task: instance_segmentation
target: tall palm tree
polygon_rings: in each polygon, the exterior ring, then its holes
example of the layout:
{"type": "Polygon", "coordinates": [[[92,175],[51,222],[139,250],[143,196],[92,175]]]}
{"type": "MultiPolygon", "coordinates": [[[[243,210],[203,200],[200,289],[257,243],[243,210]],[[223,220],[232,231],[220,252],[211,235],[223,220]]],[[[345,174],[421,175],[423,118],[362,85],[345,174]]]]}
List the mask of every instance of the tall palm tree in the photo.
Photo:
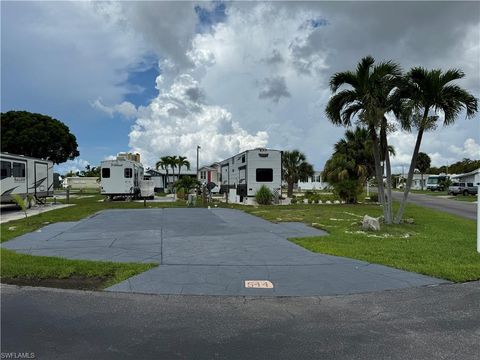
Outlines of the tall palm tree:
{"type": "Polygon", "coordinates": [[[373,57],[368,56],[361,59],[355,71],[347,71],[334,74],[330,80],[330,88],[334,94],[330,99],[326,107],[326,115],[333,124],[340,126],[348,127],[352,125],[352,119],[357,115],[358,121],[366,127],[370,136],[371,144],[374,158],[375,172],[380,200],[383,205],[385,222],[390,223],[392,219],[391,194],[390,163],[387,136],[388,125],[385,114],[397,107],[397,98],[392,96],[394,90],[398,85],[401,74],[400,66],[396,63],[391,61],[383,62],[374,65],[375,61],[373,57]],[[386,160],[388,197],[386,197],[383,182],[383,170],[381,163],[383,156],[386,160]],[[342,86],[349,86],[349,88],[338,91],[342,86]]]}
{"type": "Polygon", "coordinates": [[[169,156],[169,164],[172,170],[173,180],[175,183],[175,169],[177,168],[178,164],[178,157],[175,155],[171,156],[169,156]]]}
{"type": "Polygon", "coordinates": [[[424,132],[435,127],[439,117],[438,113],[443,112],[444,116],[443,125],[447,126],[453,124],[460,113],[465,110],[467,118],[473,118],[477,112],[478,100],[471,94],[451,81],[462,79],[465,75],[460,69],[451,69],[444,72],[440,69],[430,70],[420,67],[413,67],[406,75],[402,84],[396,94],[403,106],[397,113],[405,129],[414,127],[418,129],[417,137],[411,161],[403,198],[399,209],[395,217],[395,223],[401,223],[408,196],[410,190],[422,139],[424,132]]]}
{"type": "Polygon", "coordinates": [[[283,172],[282,177],[287,183],[287,196],[292,198],[294,184],[300,180],[313,176],[314,172],[313,170],[313,166],[309,164],[306,160],[306,156],[298,150],[294,150],[292,151],[284,151],[282,157],[282,168],[283,172]]]}
{"type": "Polygon", "coordinates": [[[170,161],[170,156],[162,156],[156,163],[156,168],[157,170],[161,169],[165,170],[166,174],[166,176],[164,182],[164,189],[166,189],[168,184],[169,169],[171,160],[170,161]]]}
{"type": "Polygon", "coordinates": [[[185,166],[187,170],[191,170],[190,169],[191,164],[190,163],[187,159],[187,157],[183,156],[178,156],[177,164],[178,168],[178,176],[180,180],[181,167],[185,166]]]}

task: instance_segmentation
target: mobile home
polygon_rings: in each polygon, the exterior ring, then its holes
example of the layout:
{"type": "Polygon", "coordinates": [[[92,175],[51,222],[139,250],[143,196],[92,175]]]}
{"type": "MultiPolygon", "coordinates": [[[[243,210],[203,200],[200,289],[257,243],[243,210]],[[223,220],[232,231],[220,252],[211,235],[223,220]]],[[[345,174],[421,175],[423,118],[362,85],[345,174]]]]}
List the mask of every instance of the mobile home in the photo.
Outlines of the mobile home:
{"type": "Polygon", "coordinates": [[[135,160],[130,160],[119,155],[116,160],[105,160],[101,162],[101,191],[102,195],[109,196],[111,200],[115,197],[123,197],[140,198],[140,188],[141,182],[144,178],[144,168],[142,164],[135,160]]]}
{"type": "Polygon", "coordinates": [[[256,148],[258,149],[248,150],[238,154],[230,158],[220,162],[220,193],[229,193],[231,189],[236,189],[236,195],[241,203],[248,197],[253,197],[263,184],[273,192],[281,193],[282,165],[282,151],[262,148],[256,148]]]}
{"type": "Polygon", "coordinates": [[[17,194],[24,198],[31,194],[39,201],[53,195],[53,163],[52,161],[7,153],[0,153],[1,169],[1,203],[13,201],[12,195],[17,194]]]}

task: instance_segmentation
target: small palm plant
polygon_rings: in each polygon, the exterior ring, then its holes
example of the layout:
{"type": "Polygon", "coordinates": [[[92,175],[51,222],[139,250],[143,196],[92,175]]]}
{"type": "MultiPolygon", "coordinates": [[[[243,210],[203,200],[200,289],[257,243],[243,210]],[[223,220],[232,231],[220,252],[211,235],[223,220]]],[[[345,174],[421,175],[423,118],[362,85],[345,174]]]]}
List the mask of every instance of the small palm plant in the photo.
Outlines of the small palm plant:
{"type": "Polygon", "coordinates": [[[30,206],[31,202],[33,199],[34,198],[30,195],[27,195],[27,197],[25,199],[21,197],[21,196],[17,194],[13,194],[12,197],[15,203],[20,207],[24,214],[26,220],[28,218],[27,211],[27,210],[30,206]]]}

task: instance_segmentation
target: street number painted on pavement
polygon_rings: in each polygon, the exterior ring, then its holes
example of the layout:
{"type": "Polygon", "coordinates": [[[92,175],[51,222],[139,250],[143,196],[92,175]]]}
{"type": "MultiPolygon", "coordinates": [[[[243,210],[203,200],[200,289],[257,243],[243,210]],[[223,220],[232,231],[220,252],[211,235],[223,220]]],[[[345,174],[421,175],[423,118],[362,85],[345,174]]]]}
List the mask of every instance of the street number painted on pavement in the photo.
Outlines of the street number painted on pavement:
{"type": "Polygon", "coordinates": [[[272,283],[273,282],[271,282],[267,280],[246,280],[245,283],[245,288],[269,288],[269,289],[274,287],[272,283]]]}

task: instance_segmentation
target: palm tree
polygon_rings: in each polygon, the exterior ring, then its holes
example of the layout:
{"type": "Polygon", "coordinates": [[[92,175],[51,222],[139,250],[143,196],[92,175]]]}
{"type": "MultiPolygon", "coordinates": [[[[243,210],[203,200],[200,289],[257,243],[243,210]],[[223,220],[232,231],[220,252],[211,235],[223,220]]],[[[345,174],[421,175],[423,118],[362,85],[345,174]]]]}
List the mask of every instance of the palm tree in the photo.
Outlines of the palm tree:
{"type": "Polygon", "coordinates": [[[403,106],[397,114],[406,129],[414,127],[418,129],[417,137],[411,161],[403,198],[399,209],[395,217],[395,223],[401,223],[411,185],[423,135],[425,131],[435,128],[439,111],[443,112],[444,116],[443,125],[447,126],[453,124],[460,113],[465,109],[467,118],[473,118],[477,111],[478,101],[474,96],[456,84],[452,84],[452,81],[462,79],[465,75],[460,69],[451,69],[444,72],[440,69],[430,70],[420,67],[414,67],[407,73],[402,84],[396,94],[403,106]]]}
{"type": "Polygon", "coordinates": [[[156,168],[157,170],[162,169],[166,171],[166,176],[164,182],[164,189],[166,189],[168,184],[168,179],[170,163],[171,161],[170,162],[171,157],[169,156],[162,156],[159,161],[156,162],[156,168]]]}
{"type": "Polygon", "coordinates": [[[397,99],[392,95],[394,90],[398,85],[401,74],[400,66],[392,61],[382,62],[374,66],[375,61],[373,57],[368,56],[360,60],[355,71],[347,71],[334,74],[330,80],[330,88],[334,94],[330,99],[326,108],[326,115],[333,124],[340,126],[348,127],[352,125],[352,118],[358,114],[358,121],[366,127],[369,133],[374,160],[375,172],[380,200],[383,206],[385,222],[390,224],[392,219],[390,163],[387,136],[388,125],[385,114],[397,107],[397,99]],[[380,162],[385,158],[387,173],[387,185],[388,195],[386,198],[383,182],[383,169],[380,162]],[[347,84],[350,88],[339,91],[337,90],[347,84]]]}
{"type": "Polygon", "coordinates": [[[348,203],[356,203],[358,195],[362,191],[363,185],[367,178],[367,167],[363,164],[357,163],[351,156],[351,154],[347,154],[340,152],[333,154],[331,158],[325,163],[324,174],[327,181],[334,187],[335,191],[340,197],[340,198],[348,203]]]}
{"type": "Polygon", "coordinates": [[[177,164],[178,168],[178,176],[180,180],[180,175],[181,169],[184,165],[188,171],[189,169],[190,171],[190,163],[187,159],[187,157],[182,156],[178,156],[177,164]]]}
{"type": "Polygon", "coordinates": [[[175,169],[177,168],[178,164],[178,157],[175,155],[171,156],[169,156],[169,164],[172,169],[173,180],[175,183],[175,169]]]}
{"type": "Polygon", "coordinates": [[[283,178],[287,183],[287,196],[292,198],[294,184],[300,180],[313,176],[314,171],[312,166],[306,160],[306,156],[302,153],[297,150],[287,151],[283,152],[282,158],[282,162],[283,178]]]}
{"type": "Polygon", "coordinates": [[[426,171],[430,168],[431,162],[431,160],[427,153],[419,152],[416,163],[416,168],[420,171],[421,175],[421,189],[423,192],[424,188],[424,182],[423,178],[426,171]]]}

